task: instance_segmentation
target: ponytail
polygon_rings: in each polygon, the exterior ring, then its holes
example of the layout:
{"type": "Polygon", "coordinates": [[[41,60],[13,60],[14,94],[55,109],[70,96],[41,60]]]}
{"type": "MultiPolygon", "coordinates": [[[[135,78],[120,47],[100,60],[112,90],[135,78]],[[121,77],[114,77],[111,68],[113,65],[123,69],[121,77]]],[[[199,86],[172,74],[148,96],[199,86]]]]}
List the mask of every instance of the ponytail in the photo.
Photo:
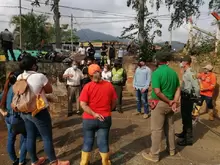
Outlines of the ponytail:
{"type": "Polygon", "coordinates": [[[95,72],[93,75],[92,80],[97,83],[101,81],[101,73],[99,72],[95,72]]]}

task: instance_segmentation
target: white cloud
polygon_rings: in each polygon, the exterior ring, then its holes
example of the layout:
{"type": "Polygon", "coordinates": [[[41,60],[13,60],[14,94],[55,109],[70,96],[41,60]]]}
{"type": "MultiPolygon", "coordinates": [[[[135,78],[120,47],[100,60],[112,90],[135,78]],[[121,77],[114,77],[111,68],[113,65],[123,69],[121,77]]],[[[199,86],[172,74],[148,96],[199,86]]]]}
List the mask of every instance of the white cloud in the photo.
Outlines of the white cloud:
{"type": "MultiPolygon", "coordinates": [[[[120,36],[121,32],[123,28],[129,26],[129,24],[133,22],[132,17],[136,13],[131,9],[126,6],[126,0],[97,0],[93,1],[89,0],[82,0],[78,1],[68,0],[62,0],[60,4],[66,6],[70,6],[74,7],[91,9],[98,10],[105,10],[114,13],[125,13],[126,16],[131,16],[130,20],[122,16],[120,18],[125,20],[116,23],[115,19],[97,19],[92,17],[102,17],[100,16],[109,17],[114,17],[111,15],[106,15],[100,14],[84,11],[80,11],[68,9],[60,8],[61,14],[65,15],[69,15],[73,14],[76,17],[89,17],[87,18],[78,18],[76,19],[78,23],[86,22],[89,23],[95,23],[93,24],[84,24],[80,25],[80,28],[89,28],[96,31],[102,32],[116,36],[120,36]],[[100,22],[111,22],[109,23],[95,24],[100,22]]],[[[201,8],[201,10],[203,13],[200,20],[197,21],[197,25],[206,30],[214,32],[215,28],[210,26],[213,19],[211,15],[207,15],[208,11],[208,6],[206,5],[201,8]]],[[[162,29],[162,37],[157,37],[155,41],[165,41],[170,39],[170,34],[168,28],[170,21],[167,17],[158,17],[163,25],[162,29]]],[[[19,13],[19,8],[4,8],[0,7],[0,21],[10,21],[10,17],[15,14],[19,13]]],[[[186,42],[188,35],[188,31],[183,26],[173,31],[172,39],[176,41],[181,41],[186,42]]],[[[0,0],[1,6],[7,5],[8,6],[18,6],[18,0],[7,0],[7,2],[4,0],[0,0]]],[[[159,12],[156,12],[155,9],[151,9],[154,13],[160,15],[169,14],[169,13],[166,7],[162,7],[159,12]]],[[[42,6],[41,8],[34,8],[35,11],[51,12],[49,7],[42,6]]],[[[32,7],[28,1],[22,0],[22,6],[27,8],[32,9],[32,7]]],[[[70,18],[61,17],[61,24],[66,24],[66,23],[70,24],[70,18]]],[[[5,28],[9,28],[8,22],[1,22],[0,30],[3,30],[5,28]]],[[[73,25],[78,29],[79,29],[79,25],[73,25]]],[[[27,13],[27,10],[22,10],[23,13],[27,13]]],[[[51,15],[50,21],[53,20],[51,15]]],[[[13,27],[10,28],[12,31],[13,27]]]]}

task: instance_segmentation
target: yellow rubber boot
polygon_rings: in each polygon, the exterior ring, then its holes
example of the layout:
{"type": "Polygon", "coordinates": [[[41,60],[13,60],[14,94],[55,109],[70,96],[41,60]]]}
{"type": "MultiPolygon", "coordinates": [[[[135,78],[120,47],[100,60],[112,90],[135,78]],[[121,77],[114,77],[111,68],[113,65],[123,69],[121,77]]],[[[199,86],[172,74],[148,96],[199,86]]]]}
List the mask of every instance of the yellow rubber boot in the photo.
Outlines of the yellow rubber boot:
{"type": "Polygon", "coordinates": [[[210,121],[214,121],[214,110],[213,109],[209,109],[208,113],[209,115],[209,119],[210,121]]]}
{"type": "Polygon", "coordinates": [[[102,165],[111,165],[111,163],[109,159],[109,155],[110,157],[109,153],[100,153],[102,160],[102,165]]]}
{"type": "Polygon", "coordinates": [[[86,152],[82,151],[81,158],[81,160],[80,165],[88,165],[90,158],[91,153],[90,152],[86,152]]]}

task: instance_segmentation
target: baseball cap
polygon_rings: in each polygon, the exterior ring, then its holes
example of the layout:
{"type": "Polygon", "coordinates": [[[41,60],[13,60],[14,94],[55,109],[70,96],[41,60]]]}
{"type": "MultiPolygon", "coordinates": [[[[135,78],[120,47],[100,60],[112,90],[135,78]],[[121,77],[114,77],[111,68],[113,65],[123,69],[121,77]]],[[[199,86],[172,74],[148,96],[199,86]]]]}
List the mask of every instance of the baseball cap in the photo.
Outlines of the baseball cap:
{"type": "Polygon", "coordinates": [[[192,61],[191,57],[187,55],[188,56],[184,56],[182,59],[182,61],[191,63],[192,61]]]}
{"type": "Polygon", "coordinates": [[[101,72],[101,69],[99,65],[95,64],[91,64],[88,68],[88,72],[90,76],[94,76],[92,75],[96,72],[101,72]]]}
{"type": "Polygon", "coordinates": [[[208,69],[206,70],[212,71],[213,70],[213,66],[209,64],[204,67],[202,68],[204,69],[208,69]]]}
{"type": "Polygon", "coordinates": [[[170,52],[166,52],[160,51],[155,54],[155,59],[160,62],[165,62],[170,61],[170,59],[172,55],[170,52]]]}
{"type": "Polygon", "coordinates": [[[139,58],[138,62],[139,61],[140,62],[146,62],[146,61],[143,57],[139,58]]]}

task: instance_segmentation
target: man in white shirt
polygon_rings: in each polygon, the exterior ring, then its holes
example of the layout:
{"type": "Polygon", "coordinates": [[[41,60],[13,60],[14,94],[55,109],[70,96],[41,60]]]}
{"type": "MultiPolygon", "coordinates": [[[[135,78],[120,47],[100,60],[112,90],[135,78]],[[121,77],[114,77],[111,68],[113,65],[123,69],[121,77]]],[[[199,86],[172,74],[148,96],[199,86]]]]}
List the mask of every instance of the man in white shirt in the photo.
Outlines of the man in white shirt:
{"type": "Polygon", "coordinates": [[[78,49],[77,53],[81,55],[85,55],[86,54],[86,50],[82,42],[79,49],[78,49]]]}
{"type": "Polygon", "coordinates": [[[77,100],[76,101],[77,114],[78,113],[80,113],[79,109],[80,107],[79,102],[79,98],[81,85],[81,81],[83,78],[83,74],[81,70],[79,68],[78,70],[78,65],[76,61],[73,61],[72,63],[72,67],[68,68],[64,73],[62,77],[67,79],[67,83],[68,89],[67,87],[68,97],[68,117],[72,116],[73,114],[73,106],[72,108],[73,99],[77,100]]]}
{"type": "Polygon", "coordinates": [[[121,60],[123,59],[124,51],[122,48],[121,46],[118,52],[118,59],[121,60]]]}

